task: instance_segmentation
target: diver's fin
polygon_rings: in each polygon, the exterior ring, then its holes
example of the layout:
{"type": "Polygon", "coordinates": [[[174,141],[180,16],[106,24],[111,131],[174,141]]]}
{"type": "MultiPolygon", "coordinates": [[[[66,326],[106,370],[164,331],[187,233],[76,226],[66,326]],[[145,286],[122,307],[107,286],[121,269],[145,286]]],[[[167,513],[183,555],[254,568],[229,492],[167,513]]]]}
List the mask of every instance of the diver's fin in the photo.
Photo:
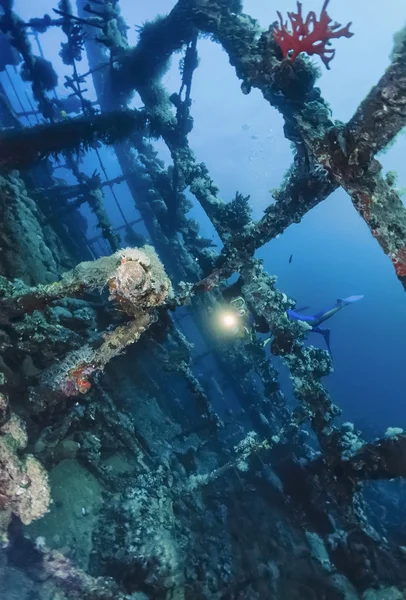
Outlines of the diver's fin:
{"type": "Polygon", "coordinates": [[[323,336],[325,340],[328,351],[330,355],[331,359],[333,359],[333,357],[330,344],[330,329],[323,329],[319,328],[319,331],[323,336]]]}
{"type": "Polygon", "coordinates": [[[343,299],[339,298],[334,305],[324,309],[315,314],[314,318],[316,321],[320,319],[325,320],[324,317],[329,313],[333,314],[343,307],[351,304],[356,302],[360,300],[365,296],[362,295],[354,295],[343,299]]]}
{"type": "Polygon", "coordinates": [[[330,344],[330,329],[318,327],[318,326],[312,328],[312,332],[321,334],[324,337],[327,348],[330,356],[333,361],[333,357],[330,344]]]}
{"type": "Polygon", "coordinates": [[[361,295],[354,295],[343,299],[338,299],[337,302],[338,305],[346,305],[354,303],[360,300],[365,296],[361,295]]]}
{"type": "Polygon", "coordinates": [[[265,346],[271,341],[272,337],[272,336],[264,340],[263,345],[263,347],[267,347],[265,346]]]}

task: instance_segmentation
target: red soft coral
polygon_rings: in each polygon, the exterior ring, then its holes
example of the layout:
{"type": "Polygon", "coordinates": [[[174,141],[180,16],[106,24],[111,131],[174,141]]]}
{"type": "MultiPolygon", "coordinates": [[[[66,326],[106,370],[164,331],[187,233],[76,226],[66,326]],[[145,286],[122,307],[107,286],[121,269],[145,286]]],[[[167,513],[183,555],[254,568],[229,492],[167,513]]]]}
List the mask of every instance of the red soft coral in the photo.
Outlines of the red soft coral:
{"type": "Polygon", "coordinates": [[[329,0],[325,0],[320,17],[318,21],[314,11],[310,11],[305,21],[303,19],[301,2],[297,1],[298,13],[289,12],[288,15],[292,29],[291,33],[287,28],[288,22],[283,23],[283,19],[281,14],[278,10],[278,14],[280,21],[280,27],[275,28],[273,32],[274,39],[280,47],[285,58],[289,58],[293,61],[299,53],[305,52],[309,55],[319,54],[328,70],[330,61],[334,58],[335,50],[326,48],[332,38],[346,37],[349,38],[354,34],[349,31],[351,22],[344,27],[337,23],[333,23],[326,10],[329,0]]]}

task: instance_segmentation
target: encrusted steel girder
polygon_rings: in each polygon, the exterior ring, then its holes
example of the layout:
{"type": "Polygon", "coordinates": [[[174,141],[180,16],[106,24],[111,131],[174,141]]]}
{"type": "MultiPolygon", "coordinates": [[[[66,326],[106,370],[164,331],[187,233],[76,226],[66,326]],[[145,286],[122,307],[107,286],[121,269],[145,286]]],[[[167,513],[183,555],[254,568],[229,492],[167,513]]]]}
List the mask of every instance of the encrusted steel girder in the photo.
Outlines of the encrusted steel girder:
{"type": "Polygon", "coordinates": [[[349,156],[351,160],[351,164],[355,162],[364,165],[368,163],[376,153],[386,147],[397,134],[406,124],[406,36],[394,55],[392,63],[386,71],[376,86],[374,86],[368,95],[362,102],[352,118],[346,126],[346,134],[349,147],[349,156]]]}
{"type": "Polygon", "coordinates": [[[255,225],[253,232],[255,240],[255,247],[258,248],[282,233],[293,223],[299,223],[310,210],[329,197],[339,186],[324,171],[302,173],[295,162],[289,170],[280,189],[273,193],[275,202],[267,207],[264,215],[255,225]]]}
{"type": "Polygon", "coordinates": [[[295,143],[298,151],[295,164],[276,200],[252,231],[256,248],[270,240],[292,223],[297,222],[313,207],[341,185],[350,195],[356,208],[385,252],[391,259],[400,280],[406,288],[406,211],[396,191],[379,175],[379,164],[373,161],[374,155],[388,144],[406,124],[406,43],[401,44],[390,67],[360,106],[346,128],[334,125],[328,109],[318,90],[314,86],[317,74],[309,63],[299,58],[293,63],[288,60],[280,61],[271,30],[261,34],[257,23],[252,19],[231,9],[219,0],[200,2],[189,0],[180,0],[173,10],[181,20],[192,19],[194,25],[204,32],[212,34],[222,45],[228,54],[239,78],[243,80],[242,90],[247,93],[253,87],[259,88],[267,100],[283,114],[285,121],[285,135],[295,143]]]}
{"type": "Polygon", "coordinates": [[[384,251],[391,259],[398,277],[406,290],[406,209],[394,186],[394,181],[381,175],[381,164],[372,157],[389,143],[406,124],[406,41],[401,46],[392,63],[378,83],[364,100],[347,126],[334,126],[320,131],[314,121],[314,115],[307,107],[295,116],[308,152],[316,162],[324,166],[334,178],[337,184],[341,185],[351,197],[353,204],[384,251]]]}
{"type": "Polygon", "coordinates": [[[359,451],[355,453],[345,467],[346,472],[354,478],[358,480],[377,480],[398,478],[399,477],[406,478],[406,434],[400,429],[393,429],[387,437],[363,444],[359,451]]]}
{"type": "MultiPolygon", "coordinates": [[[[401,46],[385,75],[364,101],[348,125],[338,125],[332,121],[329,109],[314,85],[318,73],[307,59],[281,60],[271,30],[262,33],[254,20],[241,13],[240,7],[221,0],[180,0],[171,13],[144,28],[137,47],[126,52],[122,61],[118,60],[114,73],[127,77],[128,92],[138,91],[148,111],[128,111],[121,113],[123,122],[129,123],[142,139],[145,125],[153,123],[154,133],[163,137],[171,151],[180,182],[179,191],[188,185],[203,206],[225,245],[225,262],[207,278],[194,287],[209,290],[234,270],[244,271],[245,283],[243,293],[256,312],[265,318],[274,336],[272,353],[283,356],[291,371],[296,395],[303,405],[326,455],[335,456],[341,439],[332,422],[338,412],[321,383],[321,378],[329,373],[330,364],[324,352],[303,348],[301,341],[306,332],[283,316],[290,301],[273,288],[273,281],[246,258],[260,246],[303,217],[310,209],[323,200],[340,185],[348,191],[356,208],[393,262],[402,283],[406,278],[406,211],[390,181],[381,177],[379,164],[373,156],[389,143],[406,123],[406,45],[401,46]],[[253,87],[260,89],[266,100],[284,115],[286,137],[296,143],[295,161],[282,187],[276,194],[276,203],[268,208],[264,217],[256,225],[251,221],[246,199],[239,195],[228,205],[219,200],[216,189],[205,166],[198,164],[188,144],[187,133],[180,129],[170,101],[159,81],[161,72],[171,54],[196,36],[196,29],[212,35],[222,44],[243,83],[242,88],[246,94],[253,87]],[[159,44],[162,32],[170,23],[170,34],[159,44]],[[152,68],[138,69],[144,63],[152,68]],[[151,47],[155,48],[151,65],[151,47]]],[[[90,144],[96,137],[113,144],[121,137],[121,126],[117,135],[117,114],[111,113],[86,120],[76,119],[72,122],[47,126],[42,131],[47,134],[35,149],[35,158],[60,147],[53,134],[69,127],[69,140],[73,147],[79,141],[90,144]]],[[[7,134],[7,142],[19,147],[19,133],[7,134]]],[[[35,138],[34,130],[29,130],[28,137],[35,138]]]]}
{"type": "MultiPolygon", "coordinates": [[[[390,67],[360,106],[347,126],[337,126],[331,119],[328,108],[315,87],[317,72],[309,62],[298,57],[295,61],[281,60],[271,30],[262,33],[255,21],[220,0],[201,2],[194,0],[180,0],[169,15],[150,24],[143,32],[137,47],[127,52],[117,70],[127,76],[133,72],[127,85],[138,90],[155,122],[158,134],[163,136],[170,149],[181,179],[180,189],[188,184],[208,214],[226,246],[226,256],[233,255],[232,246],[243,248],[247,254],[247,239],[251,240],[249,253],[282,232],[292,223],[297,223],[310,209],[323,200],[340,185],[349,193],[355,206],[384,250],[390,257],[403,284],[406,278],[406,211],[395,189],[379,175],[379,166],[372,157],[388,144],[406,123],[406,43],[401,44],[390,67]],[[247,234],[234,241],[235,232],[227,230],[224,205],[217,196],[217,190],[203,165],[199,165],[188,145],[187,137],[181,133],[173,116],[170,104],[159,83],[159,74],[171,54],[193,38],[196,28],[215,37],[227,52],[246,93],[253,87],[260,89],[266,100],[283,114],[285,121],[285,135],[296,144],[297,152],[294,163],[283,186],[276,194],[276,202],[267,209],[263,218],[257,223],[243,223],[247,234]],[[154,78],[146,80],[133,68],[130,72],[127,67],[142,64],[151,57],[150,46],[154,46],[154,78]],[[165,24],[171,23],[171,35],[165,37],[165,44],[155,44],[165,24]]],[[[43,137],[35,129],[12,135],[3,133],[0,150],[7,147],[7,157],[0,161],[3,168],[22,166],[49,152],[58,152],[60,139],[69,144],[88,143],[98,137],[111,144],[109,125],[118,126],[111,115],[95,117],[91,125],[78,119],[73,122],[55,124],[47,129],[43,137]],[[36,140],[37,147],[24,143],[24,148],[30,147],[29,157],[20,149],[27,136],[36,140]],[[103,121],[100,133],[98,120],[103,121]]],[[[138,128],[143,125],[143,116],[137,114],[134,125],[138,128]]],[[[125,125],[135,116],[129,112],[125,125]]]]}
{"type": "Polygon", "coordinates": [[[331,372],[331,362],[326,352],[312,347],[305,347],[302,342],[308,331],[309,326],[302,322],[294,322],[287,317],[286,312],[291,304],[287,297],[275,287],[276,278],[268,275],[257,260],[253,260],[246,263],[241,271],[244,281],[242,292],[248,304],[255,314],[263,318],[267,323],[273,338],[271,345],[271,352],[276,356],[280,356],[290,370],[294,393],[304,409],[303,416],[309,418],[323,450],[327,460],[333,458],[338,452],[339,435],[333,424],[334,418],[340,414],[340,410],[332,403],[329,393],[320,380],[331,372]]]}
{"type": "Polygon", "coordinates": [[[67,150],[75,151],[89,148],[99,140],[108,145],[112,145],[127,137],[133,130],[144,130],[149,121],[145,111],[131,110],[121,110],[105,114],[97,114],[91,117],[80,117],[68,119],[51,124],[41,124],[21,129],[11,128],[0,130],[0,172],[6,173],[16,169],[23,169],[29,167],[43,158],[51,155],[55,155],[67,150]]]}

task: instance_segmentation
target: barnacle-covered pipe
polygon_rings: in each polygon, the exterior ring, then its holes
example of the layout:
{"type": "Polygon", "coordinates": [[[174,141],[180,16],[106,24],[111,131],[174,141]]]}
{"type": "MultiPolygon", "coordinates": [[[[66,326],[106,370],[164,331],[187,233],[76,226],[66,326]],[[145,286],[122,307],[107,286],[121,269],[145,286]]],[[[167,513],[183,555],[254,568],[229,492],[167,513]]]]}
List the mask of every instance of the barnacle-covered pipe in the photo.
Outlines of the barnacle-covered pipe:
{"type": "Polygon", "coordinates": [[[131,131],[144,131],[148,120],[145,112],[136,110],[123,110],[89,117],[79,117],[50,124],[41,124],[31,127],[17,129],[13,128],[2,130],[0,134],[0,172],[7,173],[15,169],[25,169],[38,162],[45,157],[57,154],[67,150],[77,150],[80,146],[87,148],[99,140],[108,145],[112,145],[126,138],[131,131]]]}
{"type": "Polygon", "coordinates": [[[249,460],[252,455],[271,450],[277,444],[282,440],[283,429],[279,435],[274,435],[270,440],[261,440],[254,431],[249,432],[244,439],[239,442],[234,448],[235,453],[230,461],[208,473],[196,475],[191,475],[186,482],[186,491],[192,491],[212,483],[225,473],[231,469],[237,469],[241,471],[249,471],[249,460]]]}
{"type": "Polygon", "coordinates": [[[86,393],[91,387],[90,376],[103,370],[110,360],[124,351],[127,346],[137,341],[157,318],[155,309],[164,303],[171,291],[171,284],[157,255],[152,247],[146,246],[141,249],[135,248],[126,248],[106,257],[102,257],[95,261],[81,263],[72,270],[64,274],[60,281],[51,284],[28,288],[15,283],[6,291],[6,300],[19,310],[24,312],[35,309],[67,296],[79,296],[96,289],[102,290],[106,288],[109,293],[109,298],[129,318],[128,322],[105,334],[102,344],[97,347],[86,345],[69,353],[63,360],[45,371],[42,376],[42,383],[56,392],[68,397],[86,393]]]}
{"type": "Polygon", "coordinates": [[[82,262],[73,269],[65,273],[59,281],[49,284],[29,288],[18,282],[8,286],[4,301],[17,310],[25,313],[42,307],[53,301],[70,296],[81,296],[86,293],[97,289],[101,291],[106,287],[109,292],[109,299],[119,304],[121,309],[129,316],[133,316],[143,310],[147,310],[152,307],[161,305],[169,294],[170,284],[163,267],[152,247],[146,246],[141,249],[135,248],[122,249],[110,256],[102,257],[94,261],[82,262]]]}
{"type": "Polygon", "coordinates": [[[67,397],[71,397],[87,393],[91,387],[90,377],[103,370],[112,358],[122,353],[128,345],[135,343],[156,319],[155,313],[141,312],[125,325],[119,326],[113,331],[105,334],[103,343],[95,348],[87,344],[80,349],[70,352],[61,362],[57,363],[43,373],[40,383],[67,397]]]}
{"type": "Polygon", "coordinates": [[[175,367],[178,372],[182,373],[189,389],[197,401],[210,427],[214,430],[220,429],[224,426],[222,421],[214,410],[208,397],[203,387],[193,373],[190,366],[184,361],[182,361],[175,367]]]}

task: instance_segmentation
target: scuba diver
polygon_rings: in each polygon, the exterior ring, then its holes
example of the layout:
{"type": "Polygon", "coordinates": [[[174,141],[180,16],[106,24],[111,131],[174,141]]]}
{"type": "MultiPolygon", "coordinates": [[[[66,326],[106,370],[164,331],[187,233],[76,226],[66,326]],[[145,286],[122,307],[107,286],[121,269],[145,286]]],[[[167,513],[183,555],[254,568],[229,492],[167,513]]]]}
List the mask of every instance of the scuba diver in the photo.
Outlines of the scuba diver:
{"type": "MultiPolygon", "coordinates": [[[[313,315],[306,315],[301,313],[301,311],[305,310],[309,307],[304,307],[296,310],[287,310],[287,315],[290,319],[295,320],[305,321],[312,327],[311,332],[320,333],[324,337],[328,351],[332,358],[332,354],[330,344],[330,329],[318,327],[319,325],[330,318],[344,307],[359,301],[365,296],[362,295],[355,295],[342,299],[338,299],[334,305],[313,315]]],[[[264,346],[269,342],[271,338],[269,338],[264,342],[264,346]]]]}
{"type": "MultiPolygon", "coordinates": [[[[229,301],[231,312],[222,314],[222,323],[224,328],[228,329],[233,336],[240,338],[244,338],[257,332],[262,333],[269,333],[269,327],[264,317],[253,314],[246,306],[245,301],[241,295],[234,296],[237,292],[241,293],[242,283],[242,278],[223,291],[224,298],[229,301]]],[[[363,295],[355,295],[342,299],[338,299],[335,304],[313,315],[307,315],[302,312],[308,309],[308,307],[299,308],[294,310],[290,309],[286,311],[287,316],[293,320],[298,320],[307,322],[311,327],[311,332],[318,333],[323,335],[329,353],[332,358],[332,353],[330,343],[330,329],[320,327],[321,324],[329,319],[344,307],[357,302],[363,298],[363,295]]],[[[264,347],[271,341],[272,335],[264,341],[264,347]]]]}

